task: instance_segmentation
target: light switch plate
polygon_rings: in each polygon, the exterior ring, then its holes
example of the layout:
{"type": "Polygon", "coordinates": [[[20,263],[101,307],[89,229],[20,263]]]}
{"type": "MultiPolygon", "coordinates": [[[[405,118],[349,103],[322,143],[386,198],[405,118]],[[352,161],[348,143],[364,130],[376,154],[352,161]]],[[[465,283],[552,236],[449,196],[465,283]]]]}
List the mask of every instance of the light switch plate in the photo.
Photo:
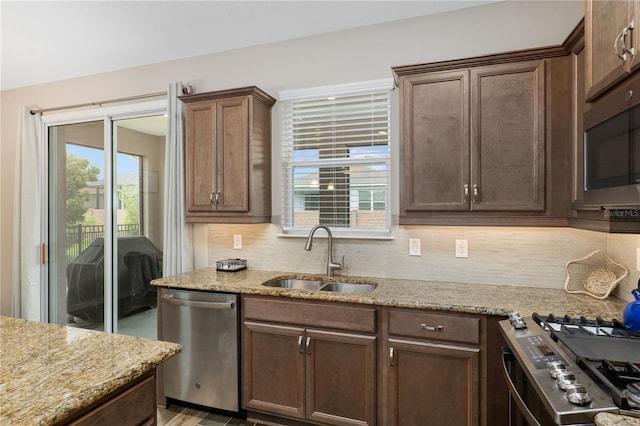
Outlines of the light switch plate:
{"type": "Polygon", "coordinates": [[[240,250],[241,248],[242,250],[242,235],[240,234],[234,234],[233,239],[233,243],[234,249],[240,250]]]}

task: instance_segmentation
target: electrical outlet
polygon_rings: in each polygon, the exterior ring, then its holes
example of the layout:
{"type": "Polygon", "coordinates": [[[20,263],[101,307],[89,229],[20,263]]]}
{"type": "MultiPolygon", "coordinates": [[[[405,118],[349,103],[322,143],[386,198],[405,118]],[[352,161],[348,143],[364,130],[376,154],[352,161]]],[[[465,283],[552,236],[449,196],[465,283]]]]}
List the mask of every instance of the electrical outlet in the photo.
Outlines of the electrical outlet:
{"type": "Polygon", "coordinates": [[[467,258],[469,257],[468,252],[468,240],[464,239],[460,240],[456,240],[455,243],[455,257],[460,258],[467,258]]]}
{"type": "Polygon", "coordinates": [[[412,256],[421,256],[421,239],[411,238],[409,240],[409,255],[412,256]]]}
{"type": "Polygon", "coordinates": [[[240,234],[234,234],[233,239],[233,247],[238,250],[242,249],[242,235],[240,234]]]}

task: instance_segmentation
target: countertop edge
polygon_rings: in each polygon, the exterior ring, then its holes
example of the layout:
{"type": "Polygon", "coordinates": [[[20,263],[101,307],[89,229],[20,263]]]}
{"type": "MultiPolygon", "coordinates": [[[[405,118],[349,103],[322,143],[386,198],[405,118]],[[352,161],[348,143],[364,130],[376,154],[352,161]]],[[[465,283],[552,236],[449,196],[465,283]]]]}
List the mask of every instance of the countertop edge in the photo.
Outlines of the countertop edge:
{"type": "Polygon", "coordinates": [[[310,274],[280,271],[247,270],[236,272],[216,271],[215,267],[206,267],[182,274],[153,280],[151,285],[181,290],[209,291],[323,301],[360,304],[390,307],[418,309],[501,316],[506,316],[514,310],[528,316],[533,313],[578,316],[598,316],[606,320],[620,319],[627,302],[612,295],[605,299],[597,299],[587,295],[567,293],[564,289],[438,281],[348,276],[336,276],[329,278],[319,274],[310,274]],[[267,281],[284,277],[376,284],[376,288],[372,292],[364,294],[327,292],[315,290],[300,290],[269,287],[261,284],[267,281]]]}

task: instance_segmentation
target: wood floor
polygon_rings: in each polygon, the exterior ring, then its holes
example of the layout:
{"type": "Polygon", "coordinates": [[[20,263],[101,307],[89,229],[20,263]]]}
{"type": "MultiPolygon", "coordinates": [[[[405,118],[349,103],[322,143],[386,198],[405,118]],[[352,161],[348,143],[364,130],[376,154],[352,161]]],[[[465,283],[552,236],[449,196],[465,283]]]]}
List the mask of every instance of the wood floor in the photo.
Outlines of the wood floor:
{"type": "Polygon", "coordinates": [[[174,403],[167,408],[158,408],[158,426],[261,426],[252,422],[219,414],[202,411],[192,408],[184,407],[174,403]]]}

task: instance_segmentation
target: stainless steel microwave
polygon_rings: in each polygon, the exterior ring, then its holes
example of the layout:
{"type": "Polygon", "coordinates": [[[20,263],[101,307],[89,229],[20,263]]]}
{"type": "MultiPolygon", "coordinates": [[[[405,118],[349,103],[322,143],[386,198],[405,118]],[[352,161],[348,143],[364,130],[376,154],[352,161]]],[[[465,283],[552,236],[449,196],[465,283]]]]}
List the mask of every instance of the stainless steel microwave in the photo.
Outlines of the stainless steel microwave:
{"type": "Polygon", "coordinates": [[[585,113],[584,120],[585,129],[584,136],[584,203],[588,206],[611,207],[640,207],[640,75],[633,77],[612,92],[592,103],[585,113]]]}

